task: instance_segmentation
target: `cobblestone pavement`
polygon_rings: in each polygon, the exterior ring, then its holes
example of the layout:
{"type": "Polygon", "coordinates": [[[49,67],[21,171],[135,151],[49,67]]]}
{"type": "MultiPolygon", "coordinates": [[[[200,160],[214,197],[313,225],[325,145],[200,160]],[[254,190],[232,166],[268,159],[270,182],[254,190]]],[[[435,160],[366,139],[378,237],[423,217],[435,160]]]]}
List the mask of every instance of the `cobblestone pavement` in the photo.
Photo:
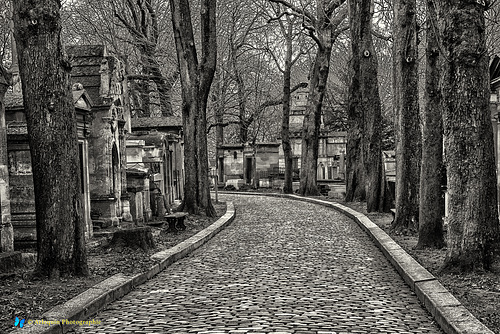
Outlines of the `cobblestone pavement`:
{"type": "Polygon", "coordinates": [[[371,240],[352,220],[333,210],[313,204],[278,198],[224,195],[223,199],[234,200],[237,216],[232,224],[191,255],[173,264],[154,278],[111,305],[94,318],[102,321],[100,326],[78,328],[79,333],[262,333],[399,333],[442,333],[425,309],[371,240]]]}

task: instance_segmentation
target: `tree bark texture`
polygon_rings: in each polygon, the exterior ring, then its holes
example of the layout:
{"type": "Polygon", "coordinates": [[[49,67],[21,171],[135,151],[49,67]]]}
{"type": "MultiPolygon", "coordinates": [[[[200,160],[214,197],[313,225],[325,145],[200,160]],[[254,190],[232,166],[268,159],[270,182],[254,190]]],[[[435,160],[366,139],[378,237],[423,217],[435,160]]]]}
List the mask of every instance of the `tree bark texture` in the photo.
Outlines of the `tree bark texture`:
{"type": "Polygon", "coordinates": [[[426,103],[423,111],[422,128],[422,159],[420,183],[419,228],[419,232],[417,248],[440,248],[444,247],[443,223],[442,218],[444,214],[444,198],[442,194],[441,184],[443,177],[443,133],[441,105],[441,94],[439,84],[440,73],[439,64],[438,23],[435,9],[434,0],[427,0],[426,53],[426,73],[424,98],[426,103]]]}
{"type": "Polygon", "coordinates": [[[70,65],[63,55],[60,34],[61,30],[60,1],[54,0],[14,1],[14,22],[20,72],[22,81],[24,108],[26,115],[33,174],[35,198],[37,233],[37,249],[38,253],[36,270],[39,274],[50,277],[57,277],[61,275],[88,275],[84,237],[84,223],[82,211],[82,197],[80,187],[80,172],[75,110],[71,92],[70,65]]]}
{"type": "MultiPolygon", "coordinates": [[[[330,68],[331,53],[334,42],[341,31],[340,26],[347,14],[346,8],[342,7],[346,0],[334,1],[324,1],[318,1],[316,7],[316,16],[313,21],[315,33],[311,33],[318,46],[316,56],[311,71],[309,87],[310,87],[303,125],[302,134],[302,149],[300,179],[300,187],[299,191],[301,195],[309,195],[316,196],[320,194],[317,185],[317,165],[319,142],[319,134],[321,119],[321,111],[330,68]]],[[[305,13],[305,15],[310,17],[310,14],[305,13]]]]}
{"type": "Polygon", "coordinates": [[[310,80],[308,100],[305,112],[302,131],[302,143],[300,181],[300,195],[315,196],[319,195],[319,191],[317,187],[317,166],[319,142],[319,134],[321,119],[321,112],[330,66],[331,51],[332,49],[333,34],[331,29],[327,29],[323,34],[323,46],[318,48],[313,66],[312,73],[310,80]]]}
{"type": "Polygon", "coordinates": [[[206,128],[206,110],[208,98],[215,71],[217,50],[216,46],[215,23],[216,0],[204,0],[201,5],[201,59],[198,61],[188,0],[170,0],[171,13],[182,87],[182,97],[183,101],[182,108],[183,119],[185,167],[185,196],[183,202],[183,210],[193,214],[199,214],[200,208],[204,210],[207,216],[215,217],[215,210],[210,199],[207,143],[206,128]]]}
{"type": "Polygon", "coordinates": [[[282,109],[283,113],[282,118],[282,126],[281,133],[285,167],[283,193],[288,194],[293,193],[293,173],[292,169],[293,161],[292,151],[290,139],[289,123],[290,119],[291,91],[290,92],[291,80],[292,56],[292,25],[289,24],[286,37],[285,64],[283,75],[283,90],[282,109]]]}
{"type": "Polygon", "coordinates": [[[216,80],[217,88],[217,94],[212,94],[212,103],[215,107],[214,115],[216,127],[215,125],[216,150],[216,164],[218,171],[219,175],[218,182],[225,182],[224,177],[222,171],[223,167],[219,163],[219,158],[223,153],[222,146],[224,143],[224,128],[223,124],[224,120],[224,110],[219,104],[219,100],[220,96],[219,96],[218,92],[220,92],[220,80],[216,80]]]}
{"type": "Polygon", "coordinates": [[[236,82],[237,90],[237,95],[239,114],[239,132],[240,143],[244,144],[249,141],[248,135],[250,126],[253,120],[247,117],[247,95],[245,91],[245,85],[241,74],[236,61],[236,49],[234,49],[231,55],[233,65],[234,77],[236,82]]]}
{"type": "Polygon", "coordinates": [[[361,87],[362,79],[360,73],[360,58],[359,51],[363,52],[364,47],[359,45],[361,38],[361,24],[360,9],[361,3],[354,1],[348,0],[351,37],[351,46],[352,50],[351,69],[351,81],[349,85],[348,100],[348,122],[349,130],[347,134],[346,173],[346,202],[363,201],[366,199],[366,192],[363,153],[363,139],[364,113],[361,87]]]}
{"type": "Polygon", "coordinates": [[[418,225],[419,185],[421,153],[421,136],[419,120],[418,87],[417,38],[416,15],[416,0],[395,0],[394,5],[394,42],[393,46],[394,76],[394,95],[396,142],[396,197],[395,201],[396,215],[391,228],[397,232],[417,229],[418,225]]]}
{"type": "Polygon", "coordinates": [[[499,228],[493,134],[489,108],[489,82],[488,67],[489,63],[485,38],[485,26],[484,7],[476,1],[442,1],[435,3],[441,22],[440,29],[444,52],[442,89],[444,109],[443,117],[445,158],[447,169],[447,181],[449,198],[447,252],[443,269],[451,271],[478,271],[489,270],[495,258],[498,259],[500,234],[499,228]]]}
{"type": "Polygon", "coordinates": [[[381,143],[381,125],[382,121],[380,96],[379,96],[377,72],[378,64],[372,38],[372,16],[370,0],[361,0],[355,1],[349,0],[352,55],[351,63],[352,71],[352,80],[349,88],[348,111],[350,130],[348,136],[348,166],[347,193],[351,201],[357,197],[361,199],[366,195],[367,207],[367,212],[378,211],[384,211],[384,197],[385,177],[382,166],[381,143]]]}

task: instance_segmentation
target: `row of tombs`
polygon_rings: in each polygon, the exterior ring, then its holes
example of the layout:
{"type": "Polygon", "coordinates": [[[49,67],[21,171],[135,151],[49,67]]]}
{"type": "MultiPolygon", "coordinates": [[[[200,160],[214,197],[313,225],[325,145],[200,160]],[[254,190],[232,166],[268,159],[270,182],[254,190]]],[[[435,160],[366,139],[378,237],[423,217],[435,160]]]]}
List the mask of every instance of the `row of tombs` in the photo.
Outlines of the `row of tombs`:
{"type": "MultiPolygon", "coordinates": [[[[94,229],[110,226],[119,226],[124,221],[139,223],[162,218],[172,203],[183,196],[183,160],[182,121],[180,117],[135,118],[130,111],[137,107],[130,100],[125,66],[117,58],[108,55],[105,46],[71,46],[65,48],[72,61],[73,100],[77,117],[80,164],[86,239],[92,237],[94,229]]],[[[4,98],[8,161],[8,181],[10,192],[10,213],[14,234],[14,244],[17,249],[33,245],[36,238],[36,221],[34,188],[30,154],[20,80],[13,65],[14,83],[12,90],[7,92],[4,98]]]]}

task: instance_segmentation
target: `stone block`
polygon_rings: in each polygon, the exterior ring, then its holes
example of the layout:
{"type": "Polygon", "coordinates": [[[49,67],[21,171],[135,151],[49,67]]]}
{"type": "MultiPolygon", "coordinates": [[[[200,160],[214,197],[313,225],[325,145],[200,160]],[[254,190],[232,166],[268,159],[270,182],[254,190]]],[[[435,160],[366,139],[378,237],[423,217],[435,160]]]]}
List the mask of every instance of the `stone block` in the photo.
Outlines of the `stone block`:
{"type": "Polygon", "coordinates": [[[235,187],[235,189],[239,190],[244,184],[245,186],[245,181],[242,179],[231,179],[226,181],[226,186],[227,186],[231,185],[235,187]]]}
{"type": "Polygon", "coordinates": [[[329,191],[328,193],[328,197],[330,198],[337,199],[342,199],[342,201],[345,197],[345,191],[343,191],[337,188],[333,188],[335,189],[329,191]]]}
{"type": "Polygon", "coordinates": [[[262,188],[270,188],[271,186],[270,181],[267,179],[260,179],[259,182],[259,187],[262,188]]]}
{"type": "Polygon", "coordinates": [[[415,283],[415,292],[420,300],[425,306],[430,313],[435,317],[437,317],[438,311],[441,308],[445,307],[460,306],[461,304],[440,282],[434,279],[435,280],[424,281],[415,283]]]}
{"type": "Polygon", "coordinates": [[[272,184],[272,188],[275,189],[283,189],[284,185],[284,180],[273,180],[272,184]]]}

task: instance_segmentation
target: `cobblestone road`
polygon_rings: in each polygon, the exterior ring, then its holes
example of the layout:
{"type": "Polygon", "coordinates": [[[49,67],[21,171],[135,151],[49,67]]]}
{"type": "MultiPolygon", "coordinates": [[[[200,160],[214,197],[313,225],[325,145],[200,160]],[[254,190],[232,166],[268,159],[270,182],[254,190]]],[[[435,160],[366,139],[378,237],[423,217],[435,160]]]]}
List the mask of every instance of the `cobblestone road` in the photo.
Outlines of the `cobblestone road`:
{"type": "Polygon", "coordinates": [[[102,325],[77,329],[81,333],[310,333],[442,333],[438,327],[397,273],[364,232],[350,219],[330,209],[313,204],[278,198],[226,195],[222,198],[234,201],[237,214],[235,221],[199,250],[169,267],[157,276],[107,308],[94,318],[102,321],[102,325]]]}

